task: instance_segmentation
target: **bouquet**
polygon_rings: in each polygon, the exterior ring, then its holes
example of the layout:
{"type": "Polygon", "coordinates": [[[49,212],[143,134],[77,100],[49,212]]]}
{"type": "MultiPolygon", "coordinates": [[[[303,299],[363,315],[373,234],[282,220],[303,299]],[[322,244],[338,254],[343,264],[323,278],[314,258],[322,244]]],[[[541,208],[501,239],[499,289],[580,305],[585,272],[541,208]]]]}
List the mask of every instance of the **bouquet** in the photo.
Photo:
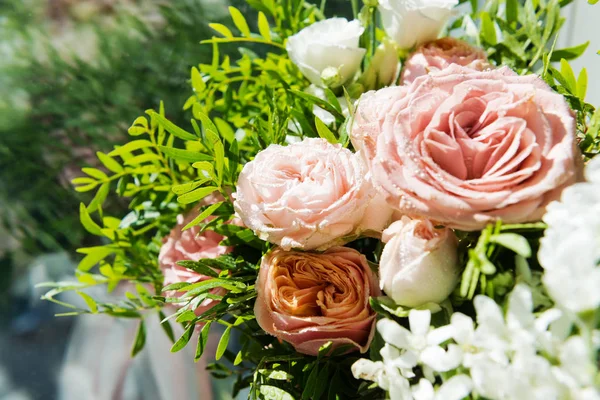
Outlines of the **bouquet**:
{"type": "Polygon", "coordinates": [[[558,50],[555,44],[564,21],[559,10],[570,1],[488,0],[482,8],[454,0],[380,0],[350,1],[355,19],[325,18],[325,0],[318,5],[302,0],[247,0],[255,14],[229,8],[235,31],[223,24],[210,24],[217,34],[203,43],[212,45],[212,62],[191,68],[192,94],[182,107],[194,116],[184,127],[171,123],[162,106],[137,118],[128,131],[133,139],[107,153],[96,153],[104,168],[83,168],[84,176],[73,181],[79,191],[94,191],[93,200],[80,206],[80,220],[87,231],[104,239],[101,246],[82,248],[75,282],[55,283],[45,297],[73,309],[65,315],[88,313],[140,319],[132,354],[139,352],[145,344],[145,320],[158,318],[176,353],[187,345],[196,346],[196,361],[204,355],[210,331],[223,329],[209,370],[215,378],[234,377],[233,395],[248,387],[251,398],[280,399],[600,399],[598,364],[600,285],[600,212],[600,160],[593,159],[600,149],[600,112],[586,102],[587,70],[576,77],[568,62],[585,52],[587,44],[558,50]],[[99,285],[124,288],[125,296],[119,303],[94,300],[85,289],[99,285]],[[129,214],[116,217],[104,214],[103,205],[111,191],[129,200],[129,214]],[[66,304],[56,297],[67,290],[79,294],[86,306],[66,304]],[[222,56],[223,47],[241,44],[238,57],[222,56]]]}

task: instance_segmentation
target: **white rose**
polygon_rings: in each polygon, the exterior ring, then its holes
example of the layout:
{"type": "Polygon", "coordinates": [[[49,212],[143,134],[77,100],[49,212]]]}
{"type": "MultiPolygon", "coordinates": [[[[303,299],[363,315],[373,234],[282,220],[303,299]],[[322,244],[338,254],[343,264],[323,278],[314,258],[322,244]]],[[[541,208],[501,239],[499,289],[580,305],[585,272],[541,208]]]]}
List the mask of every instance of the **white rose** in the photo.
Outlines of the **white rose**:
{"type": "Polygon", "coordinates": [[[413,47],[436,39],[452,13],[452,8],[458,4],[458,0],[379,0],[379,10],[381,14],[383,26],[388,36],[398,44],[401,49],[409,49],[413,47]]]}
{"type": "Polygon", "coordinates": [[[333,18],[315,23],[288,38],[287,50],[291,59],[299,68],[304,75],[315,85],[335,87],[340,86],[352,78],[358,70],[366,50],[359,47],[359,39],[364,30],[358,20],[348,21],[344,18],[333,18]],[[323,82],[322,78],[326,78],[327,82],[323,82]]]}
{"type": "Polygon", "coordinates": [[[380,262],[380,285],[384,292],[398,304],[403,306],[416,307],[429,303],[440,303],[448,297],[455,287],[458,281],[459,270],[457,249],[458,241],[453,231],[447,228],[435,229],[431,221],[412,219],[403,216],[402,219],[393,223],[383,233],[383,242],[387,243],[384,248],[380,262]]]}

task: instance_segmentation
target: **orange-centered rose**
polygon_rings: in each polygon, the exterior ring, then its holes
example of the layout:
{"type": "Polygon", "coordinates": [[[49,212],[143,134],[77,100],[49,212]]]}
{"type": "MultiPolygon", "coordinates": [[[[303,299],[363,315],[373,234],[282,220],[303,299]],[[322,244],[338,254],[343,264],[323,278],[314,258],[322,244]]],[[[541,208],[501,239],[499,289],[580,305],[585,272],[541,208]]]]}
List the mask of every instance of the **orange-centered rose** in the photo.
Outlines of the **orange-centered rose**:
{"type": "Polygon", "coordinates": [[[375,312],[369,307],[369,297],[380,295],[376,278],[369,267],[366,258],[356,250],[344,247],[334,247],[321,254],[302,252],[288,251],[278,248],[265,255],[261,265],[257,286],[258,295],[255,307],[255,312],[258,323],[266,332],[292,344],[298,352],[316,356],[320,347],[331,341],[334,347],[350,344],[353,350],[366,352],[374,334],[375,312]]]}

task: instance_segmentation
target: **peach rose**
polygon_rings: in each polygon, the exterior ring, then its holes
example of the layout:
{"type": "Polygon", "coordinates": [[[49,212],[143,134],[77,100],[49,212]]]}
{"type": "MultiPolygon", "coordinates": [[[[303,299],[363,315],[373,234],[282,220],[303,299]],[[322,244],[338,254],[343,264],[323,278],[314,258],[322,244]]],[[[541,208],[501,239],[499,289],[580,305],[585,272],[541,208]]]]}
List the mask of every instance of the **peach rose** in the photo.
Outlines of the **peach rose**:
{"type": "MultiPolygon", "coordinates": [[[[177,265],[178,260],[196,261],[207,258],[216,258],[230,252],[232,248],[219,245],[224,237],[211,230],[206,230],[200,234],[200,226],[195,226],[185,231],[181,229],[196,217],[196,213],[192,212],[185,217],[181,215],[177,215],[177,224],[165,239],[159,253],[159,265],[164,275],[164,286],[180,282],[195,283],[210,279],[210,277],[200,274],[192,270],[177,265]]],[[[217,301],[206,299],[194,310],[198,316],[215,305],[217,301]]],[[[221,288],[215,288],[210,293],[217,295],[222,295],[226,292],[221,288]]],[[[165,294],[170,297],[177,297],[181,293],[170,291],[165,294]]]]}
{"type": "Polygon", "coordinates": [[[382,241],[386,244],[382,253],[379,266],[380,286],[386,294],[399,305],[411,307],[416,307],[429,303],[441,303],[450,295],[457,283],[460,270],[458,259],[458,241],[453,231],[447,228],[436,229],[430,221],[403,217],[384,230],[382,241]]]}
{"type": "Polygon", "coordinates": [[[311,138],[288,146],[272,145],[257,155],[255,159],[244,166],[238,180],[235,207],[237,213],[247,227],[251,229],[262,239],[279,245],[286,250],[293,248],[312,249],[324,249],[347,242],[364,232],[381,232],[391,217],[391,210],[373,188],[361,157],[338,145],[333,145],[322,139],[311,138]]]}
{"type": "Polygon", "coordinates": [[[366,101],[360,101],[358,114],[363,120],[352,128],[352,142],[364,152],[375,185],[386,197],[389,204],[408,216],[423,217],[456,229],[478,230],[499,218],[508,224],[539,220],[549,202],[558,198],[562,189],[576,180],[580,163],[575,137],[576,121],[563,96],[553,92],[537,75],[519,76],[507,68],[481,72],[456,65],[452,65],[442,71],[418,78],[409,86],[388,89],[369,94],[366,101]],[[371,109],[380,106],[388,111],[384,113],[371,109]]]}
{"type": "Polygon", "coordinates": [[[334,247],[321,254],[290,251],[277,248],[263,257],[256,286],[258,295],[255,306],[256,320],[264,331],[293,345],[298,352],[316,356],[320,347],[331,340],[334,347],[349,344],[353,346],[353,350],[367,351],[374,334],[376,315],[369,305],[369,297],[381,295],[377,285],[377,278],[369,268],[366,258],[354,249],[342,247],[334,247]]]}
{"type": "Polygon", "coordinates": [[[401,78],[401,84],[409,84],[419,77],[434,72],[442,70],[452,64],[456,64],[481,71],[490,67],[486,54],[483,50],[472,46],[464,41],[449,37],[447,37],[424,44],[411,54],[405,62],[401,78]]]}

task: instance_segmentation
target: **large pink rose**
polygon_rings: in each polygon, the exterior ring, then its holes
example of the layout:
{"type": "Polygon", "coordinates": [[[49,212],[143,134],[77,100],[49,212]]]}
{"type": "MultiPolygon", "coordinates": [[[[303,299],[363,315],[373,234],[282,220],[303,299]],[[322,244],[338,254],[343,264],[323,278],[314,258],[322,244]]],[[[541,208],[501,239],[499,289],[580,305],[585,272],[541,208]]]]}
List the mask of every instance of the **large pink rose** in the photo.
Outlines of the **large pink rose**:
{"type": "MultiPolygon", "coordinates": [[[[180,282],[197,283],[211,278],[186,268],[177,265],[177,261],[196,261],[207,258],[215,258],[230,252],[232,248],[219,245],[224,237],[211,230],[206,230],[200,234],[200,226],[195,226],[185,231],[181,230],[198,215],[192,212],[185,217],[181,214],[177,218],[177,224],[165,239],[159,254],[159,265],[164,275],[164,286],[180,282]]],[[[217,303],[213,300],[207,298],[194,311],[199,315],[211,308],[217,303]]],[[[210,292],[216,295],[222,295],[226,292],[219,287],[210,292]]],[[[169,291],[166,296],[175,297],[181,294],[175,291],[169,291]]]]}
{"type": "Polygon", "coordinates": [[[256,286],[258,295],[255,306],[255,314],[258,323],[266,332],[292,344],[298,352],[316,356],[320,347],[331,340],[334,348],[346,344],[352,345],[352,350],[366,352],[373,337],[376,314],[369,306],[369,297],[380,295],[376,277],[369,268],[366,258],[354,249],[342,247],[334,247],[321,254],[304,252],[286,251],[278,247],[263,257],[256,286]]]}
{"type": "Polygon", "coordinates": [[[363,233],[382,232],[391,217],[391,210],[373,188],[365,166],[360,157],[339,145],[332,145],[325,140],[313,138],[287,146],[272,145],[257,155],[255,159],[245,165],[239,177],[234,208],[247,227],[253,230],[260,238],[279,245],[287,250],[292,248],[313,249],[323,249],[344,243],[363,233]]]}
{"type": "Polygon", "coordinates": [[[409,56],[404,65],[401,78],[401,84],[409,84],[419,77],[434,72],[440,71],[446,68],[452,64],[456,64],[480,71],[490,67],[486,53],[482,49],[476,48],[464,41],[449,37],[447,37],[427,43],[420,47],[413,53],[409,56]]]}
{"type": "Polygon", "coordinates": [[[457,229],[477,230],[498,218],[510,224],[539,220],[549,202],[558,198],[562,189],[575,181],[578,174],[580,153],[576,149],[575,133],[576,125],[573,114],[562,96],[554,92],[536,75],[519,76],[507,68],[480,72],[454,65],[440,72],[421,77],[409,86],[388,89],[366,95],[366,101],[360,101],[358,115],[362,120],[351,129],[352,140],[364,153],[370,168],[374,184],[386,197],[389,204],[409,216],[424,217],[457,229]],[[381,106],[380,97],[390,103],[383,106],[387,111],[383,113],[371,108],[381,106]]]}

